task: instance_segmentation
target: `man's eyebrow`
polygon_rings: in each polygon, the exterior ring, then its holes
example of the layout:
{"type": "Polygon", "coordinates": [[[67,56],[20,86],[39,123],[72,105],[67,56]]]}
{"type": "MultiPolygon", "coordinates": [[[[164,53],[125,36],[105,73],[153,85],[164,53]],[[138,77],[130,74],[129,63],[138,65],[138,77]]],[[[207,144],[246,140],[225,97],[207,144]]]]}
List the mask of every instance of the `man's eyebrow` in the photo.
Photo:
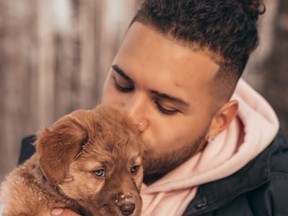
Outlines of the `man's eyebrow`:
{"type": "MultiPolygon", "coordinates": [[[[161,92],[154,90],[149,91],[154,95],[155,95],[161,98],[178,104],[182,106],[187,107],[190,105],[182,99],[163,93],[159,93],[161,92]]],[[[131,82],[133,82],[133,81],[119,66],[115,64],[116,65],[112,65],[112,69],[121,76],[125,79],[131,82]]]]}
{"type": "Polygon", "coordinates": [[[132,80],[121,68],[117,65],[112,65],[112,69],[121,76],[125,79],[132,82],[132,80]]]}
{"type": "Polygon", "coordinates": [[[189,105],[188,103],[183,100],[184,99],[179,98],[163,93],[157,92],[159,91],[151,90],[151,93],[163,99],[176,103],[185,107],[188,107],[189,105]]]}

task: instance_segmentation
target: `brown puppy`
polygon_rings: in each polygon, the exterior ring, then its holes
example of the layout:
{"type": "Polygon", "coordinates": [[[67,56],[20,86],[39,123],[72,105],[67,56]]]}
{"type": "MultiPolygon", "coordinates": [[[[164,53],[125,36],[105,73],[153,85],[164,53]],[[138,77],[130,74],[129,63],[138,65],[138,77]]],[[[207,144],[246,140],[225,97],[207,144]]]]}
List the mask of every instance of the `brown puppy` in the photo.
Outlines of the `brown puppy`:
{"type": "Polygon", "coordinates": [[[50,216],[51,209],[55,207],[65,207],[73,209],[82,215],[125,216],[131,215],[136,216],[140,215],[142,203],[139,193],[143,176],[143,169],[141,165],[141,140],[135,126],[130,122],[126,116],[116,109],[101,105],[90,111],[78,110],[61,118],[49,128],[38,133],[35,144],[37,151],[28,161],[11,172],[2,186],[2,201],[5,207],[4,216],[50,216]]]}

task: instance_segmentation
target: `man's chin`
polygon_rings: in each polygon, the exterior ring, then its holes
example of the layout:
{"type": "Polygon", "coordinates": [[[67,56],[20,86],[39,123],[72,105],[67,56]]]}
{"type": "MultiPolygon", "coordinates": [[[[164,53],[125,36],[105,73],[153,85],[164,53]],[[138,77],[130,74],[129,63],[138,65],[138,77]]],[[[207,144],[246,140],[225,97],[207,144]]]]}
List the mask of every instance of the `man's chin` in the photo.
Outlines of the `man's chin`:
{"type": "Polygon", "coordinates": [[[147,185],[149,185],[162,178],[165,174],[148,174],[146,175],[145,173],[143,180],[143,182],[147,185]]]}
{"type": "Polygon", "coordinates": [[[145,163],[145,159],[144,162],[143,166],[144,168],[144,176],[163,176],[174,169],[179,165],[182,164],[178,161],[174,161],[168,160],[166,161],[149,158],[149,160],[148,158],[149,163],[145,163]]]}

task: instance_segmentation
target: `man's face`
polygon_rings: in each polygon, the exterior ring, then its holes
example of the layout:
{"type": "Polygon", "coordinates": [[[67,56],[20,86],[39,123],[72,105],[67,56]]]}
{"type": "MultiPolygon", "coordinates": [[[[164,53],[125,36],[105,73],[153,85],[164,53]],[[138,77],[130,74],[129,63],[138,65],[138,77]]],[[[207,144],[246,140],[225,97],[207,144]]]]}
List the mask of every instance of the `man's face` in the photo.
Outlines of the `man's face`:
{"type": "Polygon", "coordinates": [[[180,45],[156,32],[151,28],[135,21],[129,29],[114,60],[104,87],[102,103],[107,104],[119,105],[125,109],[136,124],[138,124],[144,140],[145,145],[144,166],[147,174],[162,174],[174,168],[186,160],[202,146],[205,142],[206,134],[209,130],[212,114],[211,108],[212,104],[212,96],[209,88],[213,77],[218,69],[218,65],[211,60],[208,55],[203,52],[194,52],[190,49],[180,45]]]}

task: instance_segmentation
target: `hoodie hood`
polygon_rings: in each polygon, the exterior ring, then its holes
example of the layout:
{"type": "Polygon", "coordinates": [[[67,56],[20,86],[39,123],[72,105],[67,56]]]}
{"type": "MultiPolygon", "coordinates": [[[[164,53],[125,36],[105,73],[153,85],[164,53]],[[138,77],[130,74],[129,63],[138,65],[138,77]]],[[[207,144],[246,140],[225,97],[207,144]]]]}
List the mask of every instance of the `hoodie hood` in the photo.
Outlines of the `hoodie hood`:
{"type": "Polygon", "coordinates": [[[173,170],[162,178],[147,187],[145,184],[142,188],[141,193],[143,201],[143,210],[142,215],[173,216],[182,214],[195,195],[199,185],[217,180],[228,176],[234,173],[243,167],[265,149],[269,145],[276,135],[279,128],[279,123],[275,113],[265,99],[254,90],[241,78],[236,87],[235,92],[232,97],[232,100],[237,100],[239,104],[239,109],[237,115],[228,128],[217,136],[205,149],[194,156],[180,166],[173,170]]]}

